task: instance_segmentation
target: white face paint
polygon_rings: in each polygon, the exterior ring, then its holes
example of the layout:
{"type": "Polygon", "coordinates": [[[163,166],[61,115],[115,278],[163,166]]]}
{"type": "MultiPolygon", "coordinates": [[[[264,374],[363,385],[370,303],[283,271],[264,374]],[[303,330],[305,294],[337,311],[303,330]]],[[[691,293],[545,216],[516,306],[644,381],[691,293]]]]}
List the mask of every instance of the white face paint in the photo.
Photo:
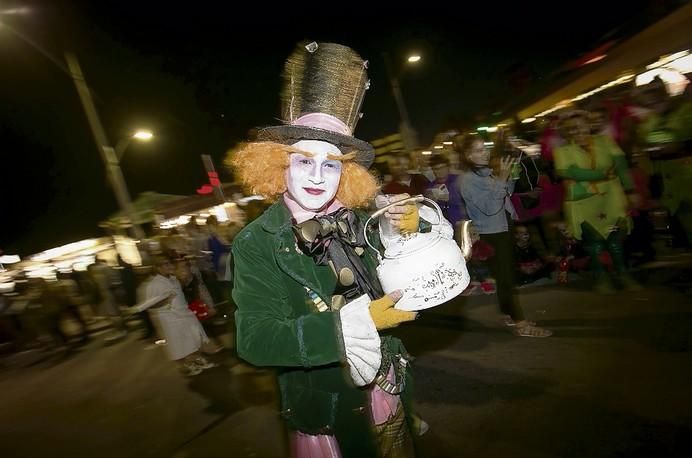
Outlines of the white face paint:
{"type": "Polygon", "coordinates": [[[316,212],[322,210],[330,204],[336,195],[340,180],[342,168],[341,161],[328,159],[328,155],[339,156],[343,155],[337,147],[327,142],[312,140],[303,140],[291,145],[299,150],[309,152],[313,156],[308,156],[298,153],[292,153],[289,157],[289,166],[286,172],[286,179],[289,196],[305,210],[316,212]]]}

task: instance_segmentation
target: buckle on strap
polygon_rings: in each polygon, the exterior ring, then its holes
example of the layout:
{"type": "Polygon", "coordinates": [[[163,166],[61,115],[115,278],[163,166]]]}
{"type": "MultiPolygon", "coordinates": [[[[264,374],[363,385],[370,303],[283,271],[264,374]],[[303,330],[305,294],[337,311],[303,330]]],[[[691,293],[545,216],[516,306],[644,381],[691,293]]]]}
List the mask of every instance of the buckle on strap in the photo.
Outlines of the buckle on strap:
{"type": "Polygon", "coordinates": [[[396,384],[394,384],[388,381],[386,375],[378,374],[374,380],[378,387],[389,394],[394,395],[399,395],[403,390],[405,384],[403,380],[396,384]]]}
{"type": "Polygon", "coordinates": [[[408,361],[405,356],[400,354],[392,355],[392,357],[389,364],[384,364],[375,378],[374,383],[387,393],[393,395],[398,395],[403,392],[405,385],[405,377],[408,361]],[[387,378],[390,366],[394,366],[394,377],[397,382],[395,383],[390,382],[387,378]]]}

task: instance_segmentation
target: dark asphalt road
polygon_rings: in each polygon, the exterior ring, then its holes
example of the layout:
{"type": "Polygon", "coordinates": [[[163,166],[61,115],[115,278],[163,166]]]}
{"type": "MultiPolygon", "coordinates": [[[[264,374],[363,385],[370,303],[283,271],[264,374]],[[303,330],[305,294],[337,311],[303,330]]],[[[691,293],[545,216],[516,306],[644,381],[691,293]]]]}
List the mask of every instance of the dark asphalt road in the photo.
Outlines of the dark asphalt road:
{"type": "MultiPolygon", "coordinates": [[[[612,297],[596,296],[578,285],[546,287],[523,290],[521,298],[531,318],[556,331],[549,339],[516,338],[502,325],[492,297],[464,298],[424,313],[421,319],[397,331],[415,357],[417,408],[432,428],[422,442],[424,457],[688,457],[692,455],[692,306],[689,296],[663,287],[612,297]]],[[[71,355],[27,353],[0,362],[0,457],[285,457],[283,429],[276,412],[273,377],[238,363],[229,352],[215,357],[223,365],[192,379],[184,379],[165,358],[162,349],[132,338],[110,347],[97,341],[71,355]]]]}

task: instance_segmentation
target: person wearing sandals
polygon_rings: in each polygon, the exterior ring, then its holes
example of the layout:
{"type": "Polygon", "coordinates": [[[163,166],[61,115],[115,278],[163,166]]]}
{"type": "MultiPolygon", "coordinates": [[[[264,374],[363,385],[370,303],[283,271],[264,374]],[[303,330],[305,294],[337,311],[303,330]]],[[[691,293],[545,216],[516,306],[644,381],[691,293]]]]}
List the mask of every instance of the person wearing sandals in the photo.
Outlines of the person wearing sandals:
{"type": "Polygon", "coordinates": [[[512,237],[509,232],[510,226],[509,218],[516,214],[509,198],[515,183],[509,178],[515,160],[509,157],[501,158],[497,173],[490,166],[490,152],[486,147],[482,137],[468,135],[462,145],[462,166],[463,172],[459,180],[459,187],[468,214],[481,238],[495,249],[495,256],[489,259],[489,268],[496,281],[496,288],[500,310],[505,316],[505,325],[513,327],[515,335],[525,337],[550,337],[552,331],[539,327],[526,319],[514,290],[514,267],[512,237]]]}

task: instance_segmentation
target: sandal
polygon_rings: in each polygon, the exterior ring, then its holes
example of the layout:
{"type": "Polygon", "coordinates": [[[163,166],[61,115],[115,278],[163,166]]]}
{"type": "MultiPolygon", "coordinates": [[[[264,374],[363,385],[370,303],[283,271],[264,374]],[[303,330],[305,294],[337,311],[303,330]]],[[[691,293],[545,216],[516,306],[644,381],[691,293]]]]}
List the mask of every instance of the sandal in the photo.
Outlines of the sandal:
{"type": "Polygon", "coordinates": [[[191,363],[200,369],[203,370],[214,368],[218,366],[218,364],[214,363],[211,362],[202,357],[196,357],[191,363]]]}
{"type": "Polygon", "coordinates": [[[185,376],[188,377],[192,377],[200,374],[203,370],[203,369],[199,367],[192,363],[185,363],[179,367],[180,372],[185,376]]]}
{"type": "Polygon", "coordinates": [[[553,332],[547,329],[528,324],[523,326],[515,328],[513,332],[517,336],[526,337],[543,338],[552,336],[553,332]]]}
{"type": "MultiPolygon", "coordinates": [[[[503,318],[503,324],[508,327],[513,327],[517,325],[517,324],[509,315],[505,315],[503,318]]],[[[527,320],[526,323],[531,326],[536,326],[536,322],[527,320]]]]}

